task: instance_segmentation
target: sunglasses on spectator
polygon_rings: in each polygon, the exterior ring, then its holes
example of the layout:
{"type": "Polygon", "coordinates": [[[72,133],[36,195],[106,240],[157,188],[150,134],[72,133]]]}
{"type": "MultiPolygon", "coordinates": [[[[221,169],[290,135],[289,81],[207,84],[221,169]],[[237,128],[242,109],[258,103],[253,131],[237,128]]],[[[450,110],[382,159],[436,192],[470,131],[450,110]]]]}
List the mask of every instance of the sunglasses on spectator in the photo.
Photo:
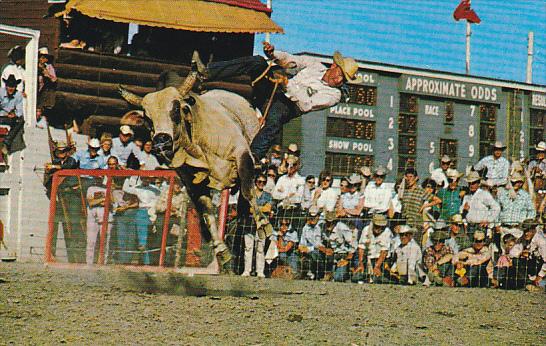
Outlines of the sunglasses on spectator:
{"type": "Polygon", "coordinates": [[[485,240],[474,240],[475,243],[484,243],[485,240]]]}
{"type": "Polygon", "coordinates": [[[330,182],[331,180],[331,178],[324,178],[323,181],[330,182]]]}
{"type": "Polygon", "coordinates": [[[277,176],[274,174],[269,174],[266,176],[275,178],[277,176]]]}
{"type": "Polygon", "coordinates": [[[313,184],[314,186],[315,182],[316,181],[311,180],[307,181],[307,183],[312,184],[313,184]]]}
{"type": "Polygon", "coordinates": [[[262,183],[264,184],[268,181],[264,180],[257,180],[257,183],[262,183]]]}

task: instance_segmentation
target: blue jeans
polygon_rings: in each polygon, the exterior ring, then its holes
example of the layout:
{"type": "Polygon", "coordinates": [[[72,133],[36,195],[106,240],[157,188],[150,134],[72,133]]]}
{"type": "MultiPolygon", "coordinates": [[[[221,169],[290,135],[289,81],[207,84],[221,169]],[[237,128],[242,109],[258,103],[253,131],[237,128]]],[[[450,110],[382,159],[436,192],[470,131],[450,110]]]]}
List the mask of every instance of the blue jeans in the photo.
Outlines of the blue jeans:
{"type": "MultiPolygon", "coordinates": [[[[339,282],[343,282],[349,279],[351,275],[350,270],[352,268],[357,268],[358,266],[358,253],[354,252],[353,257],[349,262],[349,263],[343,266],[339,266],[336,262],[336,265],[333,277],[334,281],[339,282]]],[[[340,259],[345,258],[348,254],[344,254],[338,257],[336,253],[335,257],[338,263],[340,259]]],[[[355,278],[356,282],[357,281],[359,280],[355,278]]]]}
{"type": "MultiPolygon", "coordinates": [[[[140,208],[136,210],[135,218],[137,239],[139,248],[142,249],[147,250],[147,244],[149,228],[151,224],[148,214],[148,208],[140,208]]],[[[142,261],[144,265],[150,265],[150,253],[144,252],[142,261]]]]}
{"type": "Polygon", "coordinates": [[[136,250],[136,228],[135,221],[136,209],[129,209],[115,216],[116,224],[117,245],[118,251],[117,262],[123,264],[127,264],[131,262],[132,254],[127,252],[136,250]]]}

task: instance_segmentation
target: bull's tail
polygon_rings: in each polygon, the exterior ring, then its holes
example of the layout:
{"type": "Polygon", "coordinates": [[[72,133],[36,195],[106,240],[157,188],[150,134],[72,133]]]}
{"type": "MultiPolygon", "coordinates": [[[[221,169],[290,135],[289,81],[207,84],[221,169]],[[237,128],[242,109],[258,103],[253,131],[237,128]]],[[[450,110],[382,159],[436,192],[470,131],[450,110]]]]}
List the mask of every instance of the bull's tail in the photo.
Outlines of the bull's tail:
{"type": "Polygon", "coordinates": [[[254,161],[251,155],[247,150],[237,157],[237,167],[240,184],[242,196],[248,201],[251,201],[251,191],[253,187],[254,171],[254,161]]]}

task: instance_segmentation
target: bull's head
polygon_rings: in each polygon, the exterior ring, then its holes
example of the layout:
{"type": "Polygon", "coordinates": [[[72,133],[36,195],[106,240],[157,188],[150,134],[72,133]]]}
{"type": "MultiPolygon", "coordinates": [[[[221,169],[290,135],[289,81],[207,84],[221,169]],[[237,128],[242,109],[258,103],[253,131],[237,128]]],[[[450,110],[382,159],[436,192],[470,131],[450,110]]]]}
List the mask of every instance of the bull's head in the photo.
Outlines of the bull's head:
{"type": "Polygon", "coordinates": [[[120,87],[121,96],[128,102],[133,105],[143,108],[143,116],[149,118],[153,124],[153,129],[151,134],[154,152],[163,163],[169,164],[172,160],[177,149],[181,147],[188,147],[191,141],[191,107],[195,103],[195,99],[187,95],[193,86],[197,78],[197,74],[192,72],[178,88],[168,87],[162,90],[148,94],[143,97],[138,96],[120,87]]]}

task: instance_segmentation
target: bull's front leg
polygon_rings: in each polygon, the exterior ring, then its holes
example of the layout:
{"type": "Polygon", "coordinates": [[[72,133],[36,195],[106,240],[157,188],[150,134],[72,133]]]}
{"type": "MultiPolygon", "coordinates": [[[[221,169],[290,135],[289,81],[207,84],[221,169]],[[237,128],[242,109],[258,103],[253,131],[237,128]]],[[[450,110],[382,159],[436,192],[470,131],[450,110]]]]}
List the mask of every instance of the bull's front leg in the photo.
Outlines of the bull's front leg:
{"type": "Polygon", "coordinates": [[[204,220],[213,242],[214,251],[220,267],[221,272],[230,272],[227,265],[230,263],[232,256],[230,251],[225,244],[223,240],[219,237],[217,223],[217,219],[215,215],[216,210],[215,209],[210,196],[203,195],[199,197],[198,202],[200,205],[202,212],[202,216],[204,220]]]}

